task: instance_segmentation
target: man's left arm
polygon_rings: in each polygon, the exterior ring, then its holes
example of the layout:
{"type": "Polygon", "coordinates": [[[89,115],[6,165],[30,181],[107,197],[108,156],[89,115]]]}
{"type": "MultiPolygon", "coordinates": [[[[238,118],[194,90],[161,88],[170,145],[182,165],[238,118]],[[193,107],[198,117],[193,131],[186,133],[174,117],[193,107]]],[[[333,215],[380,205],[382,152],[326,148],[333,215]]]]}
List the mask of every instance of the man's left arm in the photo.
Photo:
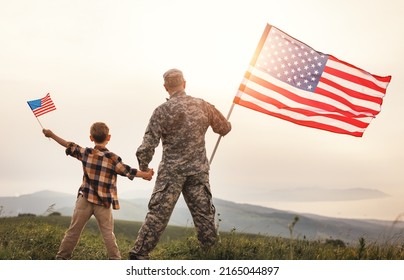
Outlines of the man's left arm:
{"type": "Polygon", "coordinates": [[[143,142],[139,147],[136,152],[136,156],[139,164],[139,169],[146,172],[149,170],[148,165],[151,161],[154,155],[156,147],[158,146],[161,138],[162,133],[161,128],[159,115],[158,110],[155,110],[150,120],[143,138],[143,142]]]}
{"type": "Polygon", "coordinates": [[[230,132],[231,130],[231,123],[224,117],[220,111],[216,109],[212,104],[207,103],[210,117],[210,124],[214,132],[222,136],[224,136],[230,132]]]}

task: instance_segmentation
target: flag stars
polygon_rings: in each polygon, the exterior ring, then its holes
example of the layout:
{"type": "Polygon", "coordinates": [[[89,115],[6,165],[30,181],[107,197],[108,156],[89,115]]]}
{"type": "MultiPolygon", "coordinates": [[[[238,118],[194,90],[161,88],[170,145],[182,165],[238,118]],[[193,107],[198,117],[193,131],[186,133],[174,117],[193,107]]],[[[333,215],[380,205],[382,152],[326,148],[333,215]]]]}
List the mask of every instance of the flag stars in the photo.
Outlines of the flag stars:
{"type": "Polygon", "coordinates": [[[273,28],[268,35],[267,39],[263,46],[259,58],[256,63],[262,70],[276,78],[295,87],[299,87],[304,90],[313,91],[316,87],[324,66],[327,59],[325,55],[316,52],[316,51],[273,28]],[[301,87],[304,83],[304,88],[301,87]]]}

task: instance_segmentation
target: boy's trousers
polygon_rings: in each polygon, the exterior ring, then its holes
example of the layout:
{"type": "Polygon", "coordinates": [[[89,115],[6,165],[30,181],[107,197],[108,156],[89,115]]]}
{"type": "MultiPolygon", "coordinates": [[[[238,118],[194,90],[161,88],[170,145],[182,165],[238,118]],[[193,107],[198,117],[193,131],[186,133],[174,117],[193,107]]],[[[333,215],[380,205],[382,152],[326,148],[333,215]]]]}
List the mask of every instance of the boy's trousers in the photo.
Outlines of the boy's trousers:
{"type": "Polygon", "coordinates": [[[55,259],[71,259],[73,251],[79,240],[82,232],[89,219],[94,215],[97,221],[99,229],[102,235],[109,259],[121,259],[121,257],[113,230],[114,230],[114,223],[112,215],[112,209],[97,205],[89,202],[84,198],[82,194],[79,194],[77,199],[76,204],[69,229],[66,232],[55,259]]]}

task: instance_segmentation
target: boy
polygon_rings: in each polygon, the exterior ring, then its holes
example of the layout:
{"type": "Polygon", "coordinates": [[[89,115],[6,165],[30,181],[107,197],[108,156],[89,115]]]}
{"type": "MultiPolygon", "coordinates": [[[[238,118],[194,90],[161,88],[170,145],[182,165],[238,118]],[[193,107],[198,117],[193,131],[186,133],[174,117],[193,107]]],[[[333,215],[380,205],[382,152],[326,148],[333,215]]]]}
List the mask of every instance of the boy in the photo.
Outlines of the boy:
{"type": "Polygon", "coordinates": [[[54,134],[51,130],[43,129],[43,132],[46,137],[51,138],[61,145],[66,148],[66,154],[76,158],[82,162],[83,170],[84,174],[82,184],[79,189],[76,203],[70,226],[66,232],[55,259],[70,259],[72,255],[73,251],[79,240],[81,233],[89,219],[94,215],[96,219],[106,247],[109,259],[122,259],[117,245],[115,236],[113,232],[114,224],[112,215],[111,204],[113,209],[119,209],[116,184],[117,180],[117,175],[126,176],[131,180],[135,177],[140,177],[146,180],[151,180],[154,173],[152,169],[146,172],[134,169],[122,162],[121,158],[108,150],[106,146],[110,139],[109,129],[105,123],[97,122],[91,126],[90,133],[90,140],[95,143],[95,148],[83,148],[73,142],[69,142],[54,134]]]}

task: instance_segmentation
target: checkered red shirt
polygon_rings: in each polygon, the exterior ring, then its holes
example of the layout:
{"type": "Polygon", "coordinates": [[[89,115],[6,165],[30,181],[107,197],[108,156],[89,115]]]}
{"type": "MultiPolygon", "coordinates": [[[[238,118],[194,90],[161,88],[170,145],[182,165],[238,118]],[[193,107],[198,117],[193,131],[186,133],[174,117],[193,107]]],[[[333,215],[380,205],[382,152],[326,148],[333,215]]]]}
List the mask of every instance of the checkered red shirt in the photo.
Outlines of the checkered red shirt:
{"type": "Polygon", "coordinates": [[[76,158],[82,162],[83,170],[83,181],[79,191],[89,202],[109,208],[112,203],[113,209],[120,209],[117,193],[117,175],[126,176],[132,181],[138,171],[123,163],[120,157],[110,151],[106,148],[101,146],[96,146],[93,148],[83,148],[74,143],[70,143],[66,149],[66,154],[76,158]]]}

